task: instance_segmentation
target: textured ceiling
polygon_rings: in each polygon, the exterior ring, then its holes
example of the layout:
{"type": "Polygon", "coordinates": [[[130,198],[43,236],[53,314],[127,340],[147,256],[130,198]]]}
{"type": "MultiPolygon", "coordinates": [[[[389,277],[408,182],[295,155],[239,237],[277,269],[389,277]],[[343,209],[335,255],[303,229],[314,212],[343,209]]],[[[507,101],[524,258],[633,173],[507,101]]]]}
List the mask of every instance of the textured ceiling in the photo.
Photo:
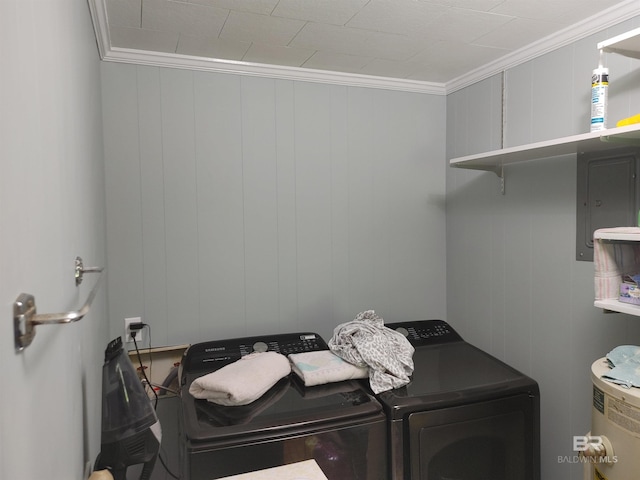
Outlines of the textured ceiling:
{"type": "Polygon", "coordinates": [[[111,46],[130,49],[308,69],[360,74],[428,82],[445,83],[521,48],[618,5],[630,2],[623,0],[189,0],[105,0],[111,46]]]}

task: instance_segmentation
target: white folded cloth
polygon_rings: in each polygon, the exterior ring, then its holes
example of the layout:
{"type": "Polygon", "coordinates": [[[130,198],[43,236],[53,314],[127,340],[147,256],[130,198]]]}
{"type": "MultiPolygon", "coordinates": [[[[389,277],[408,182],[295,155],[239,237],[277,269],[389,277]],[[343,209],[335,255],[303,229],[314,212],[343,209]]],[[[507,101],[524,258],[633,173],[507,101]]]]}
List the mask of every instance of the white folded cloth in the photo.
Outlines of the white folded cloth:
{"type": "Polygon", "coordinates": [[[297,374],[304,382],[305,386],[310,386],[319,385],[352,379],[367,378],[369,374],[367,367],[360,367],[347,362],[328,350],[290,354],[289,358],[293,372],[297,374]]]}
{"type": "Polygon", "coordinates": [[[217,404],[228,406],[246,405],[258,399],[282,378],[288,375],[291,371],[290,363],[285,356],[276,352],[269,351],[259,353],[255,352],[245,356],[239,360],[223,367],[218,370],[193,380],[188,392],[195,398],[204,399],[217,404]]]}

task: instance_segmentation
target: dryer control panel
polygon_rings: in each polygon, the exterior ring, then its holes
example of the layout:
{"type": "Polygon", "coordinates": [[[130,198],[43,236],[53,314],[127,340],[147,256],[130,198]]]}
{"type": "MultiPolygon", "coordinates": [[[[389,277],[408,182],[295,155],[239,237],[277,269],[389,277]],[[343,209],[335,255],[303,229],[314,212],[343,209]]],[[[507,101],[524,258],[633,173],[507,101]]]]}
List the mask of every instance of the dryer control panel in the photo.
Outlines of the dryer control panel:
{"type": "Polygon", "coordinates": [[[449,324],[442,320],[420,320],[418,321],[391,323],[384,325],[387,327],[402,333],[414,347],[428,345],[452,342],[463,340],[460,336],[449,324]]]}

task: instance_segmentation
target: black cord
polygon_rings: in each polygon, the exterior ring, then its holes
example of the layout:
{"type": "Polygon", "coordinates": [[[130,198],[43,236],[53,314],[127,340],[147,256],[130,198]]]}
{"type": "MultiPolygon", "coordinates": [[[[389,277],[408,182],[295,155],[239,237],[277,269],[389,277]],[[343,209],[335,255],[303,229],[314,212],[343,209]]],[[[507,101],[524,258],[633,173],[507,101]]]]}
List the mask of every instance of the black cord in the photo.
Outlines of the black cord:
{"type": "Polygon", "coordinates": [[[153,393],[155,398],[154,409],[157,409],[158,396],[156,391],[151,385],[151,383],[148,378],[146,374],[145,369],[142,363],[141,356],[137,343],[136,336],[136,332],[132,329],[131,333],[138,359],[139,360],[140,368],[142,374],[147,383],[150,387],[153,393]]]}
{"type": "Polygon", "coordinates": [[[149,325],[144,323],[144,327],[147,327],[148,337],[149,358],[149,366],[150,376],[152,376],[153,360],[153,356],[151,353],[151,344],[152,346],[151,339],[151,330],[149,325]]]}
{"type": "MultiPolygon", "coordinates": [[[[157,384],[151,384],[152,387],[155,388],[162,390],[162,391],[170,393],[176,396],[180,396],[180,392],[176,390],[170,388],[163,385],[157,384]]],[[[162,393],[159,394],[162,395],[162,393]]]]}
{"type": "Polygon", "coordinates": [[[165,453],[163,448],[161,446],[161,449],[158,455],[158,457],[162,465],[167,473],[172,477],[177,480],[179,480],[182,478],[177,476],[170,470],[162,456],[161,453],[165,453]]]}
{"type": "MultiPolygon", "coordinates": [[[[151,389],[155,397],[154,410],[157,410],[158,395],[153,385],[150,381],[147,376],[141,359],[141,355],[137,344],[136,337],[137,331],[146,327],[148,328],[149,344],[149,358],[150,370],[152,365],[151,342],[151,330],[149,324],[143,324],[139,326],[136,323],[137,329],[132,328],[131,332],[131,336],[133,340],[141,371],[146,383],[151,389]]],[[[181,480],[181,477],[176,476],[169,468],[165,462],[161,454],[165,453],[161,444],[160,449],[158,453],[158,457],[162,466],[170,476],[177,480],[181,480]]],[[[167,388],[166,390],[172,391],[167,388]]]]}

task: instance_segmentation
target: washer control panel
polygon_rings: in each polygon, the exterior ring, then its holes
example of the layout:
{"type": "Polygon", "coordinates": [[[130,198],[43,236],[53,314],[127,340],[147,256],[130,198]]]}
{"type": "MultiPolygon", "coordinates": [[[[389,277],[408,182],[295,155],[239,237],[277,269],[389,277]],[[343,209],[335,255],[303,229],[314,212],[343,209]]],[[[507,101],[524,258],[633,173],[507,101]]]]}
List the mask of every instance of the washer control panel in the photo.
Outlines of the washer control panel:
{"type": "Polygon", "coordinates": [[[460,336],[449,324],[442,320],[419,320],[421,321],[402,322],[385,324],[387,327],[397,331],[405,336],[413,346],[419,346],[451,342],[456,341],[463,341],[460,336]]]}
{"type": "Polygon", "coordinates": [[[284,355],[329,349],[322,336],[312,332],[302,332],[300,333],[282,334],[210,341],[191,345],[184,353],[182,358],[181,367],[183,374],[208,371],[214,371],[240,359],[245,356],[257,352],[273,351],[284,355]]]}
{"type": "Polygon", "coordinates": [[[259,337],[255,339],[248,339],[238,345],[242,356],[255,352],[275,351],[284,355],[320,350],[325,350],[329,348],[320,336],[314,333],[299,333],[295,334],[287,334],[265,337],[259,337]]]}

